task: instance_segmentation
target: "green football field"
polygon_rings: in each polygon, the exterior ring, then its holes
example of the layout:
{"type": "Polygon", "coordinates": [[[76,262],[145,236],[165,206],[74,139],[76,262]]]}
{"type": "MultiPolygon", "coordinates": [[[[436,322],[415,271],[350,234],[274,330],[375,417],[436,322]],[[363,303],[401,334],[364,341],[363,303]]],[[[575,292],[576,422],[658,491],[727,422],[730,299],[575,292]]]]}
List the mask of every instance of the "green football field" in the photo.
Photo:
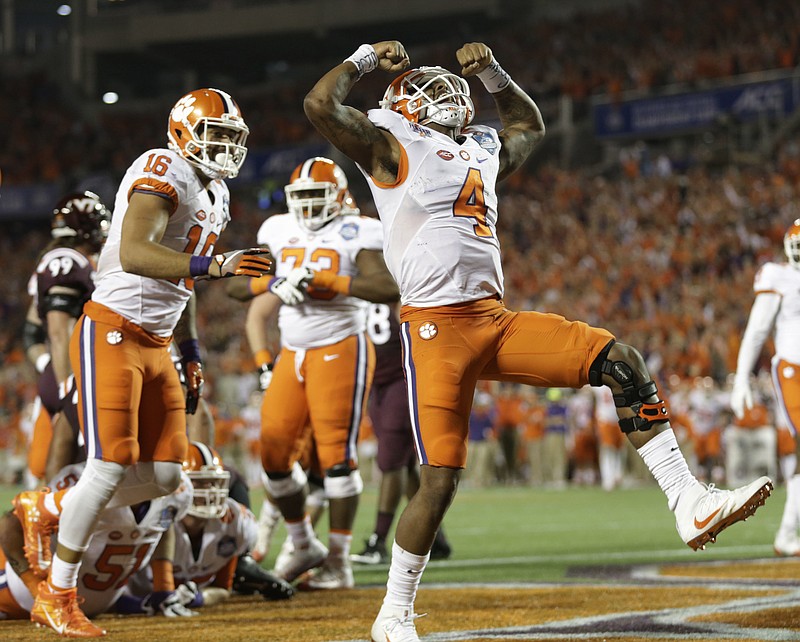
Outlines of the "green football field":
{"type": "MultiPolygon", "coordinates": [[[[696,553],[681,542],[664,496],[655,485],[609,492],[593,487],[581,487],[562,490],[545,490],[516,487],[500,487],[489,489],[461,489],[445,520],[445,528],[454,552],[450,560],[431,562],[424,576],[424,582],[529,582],[563,580],[569,568],[652,562],[678,562],[773,557],[772,541],[781,517],[785,496],[784,487],[777,488],[764,506],[745,523],[736,524],[721,534],[719,541],[696,553]]],[[[360,551],[374,524],[377,490],[368,487],[363,496],[354,532],[353,550],[360,551]]],[[[356,567],[356,582],[360,585],[385,583],[387,567],[356,567]]],[[[266,565],[270,566],[286,534],[280,527],[266,565]]],[[[7,507],[17,488],[0,486],[0,500],[7,507]]],[[[252,492],[254,513],[260,509],[262,496],[257,490],[252,492]]],[[[325,542],[327,528],[323,525],[318,529],[325,542]]]]}

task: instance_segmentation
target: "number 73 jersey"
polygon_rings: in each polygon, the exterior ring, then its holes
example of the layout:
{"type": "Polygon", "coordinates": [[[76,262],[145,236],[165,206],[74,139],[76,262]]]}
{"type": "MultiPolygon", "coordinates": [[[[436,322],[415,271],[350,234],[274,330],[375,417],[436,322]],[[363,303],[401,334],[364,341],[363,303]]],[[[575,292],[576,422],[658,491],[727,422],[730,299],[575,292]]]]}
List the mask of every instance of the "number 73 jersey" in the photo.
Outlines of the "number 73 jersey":
{"type": "Polygon", "coordinates": [[[498,238],[496,233],[497,211],[496,185],[501,144],[496,130],[485,126],[466,127],[462,133],[464,138],[460,144],[448,136],[408,120],[397,112],[375,109],[368,112],[369,119],[377,126],[391,132],[401,145],[402,153],[396,184],[379,183],[365,173],[375,204],[384,227],[384,257],[388,268],[398,284],[403,305],[430,307],[470,301],[503,294],[503,279],[498,238]]]}

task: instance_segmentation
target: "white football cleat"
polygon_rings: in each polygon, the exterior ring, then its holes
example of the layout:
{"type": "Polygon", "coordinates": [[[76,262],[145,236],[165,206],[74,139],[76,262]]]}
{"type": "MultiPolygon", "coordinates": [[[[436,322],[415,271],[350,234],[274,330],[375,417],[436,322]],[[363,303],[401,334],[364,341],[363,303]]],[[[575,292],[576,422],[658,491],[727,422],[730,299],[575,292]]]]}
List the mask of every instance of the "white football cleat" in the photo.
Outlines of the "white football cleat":
{"type": "Polygon", "coordinates": [[[355,586],[352,568],[349,560],[329,556],[323,565],[307,573],[305,578],[298,584],[298,588],[302,590],[324,590],[351,589],[355,586]]]}
{"type": "Polygon", "coordinates": [[[414,614],[413,607],[405,608],[390,607],[384,604],[374,622],[371,629],[371,642],[421,642],[415,627],[415,620],[427,614],[414,614]]]}
{"type": "Polygon", "coordinates": [[[290,538],[287,538],[291,546],[291,550],[287,555],[283,555],[283,548],[276,562],[275,567],[273,572],[280,577],[288,582],[291,582],[304,573],[323,564],[328,555],[328,549],[316,538],[312,539],[306,547],[302,548],[295,548],[292,543],[290,538]]]}
{"type": "Polygon", "coordinates": [[[256,542],[250,554],[256,562],[261,562],[268,556],[272,540],[279,525],[282,519],[280,511],[265,498],[259,515],[256,542]]]}
{"type": "Polygon", "coordinates": [[[785,557],[800,556],[800,538],[796,532],[779,530],[776,535],[773,546],[776,555],[785,557]]]}
{"type": "Polygon", "coordinates": [[[706,544],[715,542],[719,533],[729,526],[739,521],[745,520],[755,512],[757,508],[763,505],[773,489],[772,481],[764,476],[740,488],[733,490],[723,490],[716,488],[713,484],[707,485],[699,483],[686,489],[681,493],[674,511],[676,518],[676,527],[683,541],[694,550],[704,549],[706,544]]]}

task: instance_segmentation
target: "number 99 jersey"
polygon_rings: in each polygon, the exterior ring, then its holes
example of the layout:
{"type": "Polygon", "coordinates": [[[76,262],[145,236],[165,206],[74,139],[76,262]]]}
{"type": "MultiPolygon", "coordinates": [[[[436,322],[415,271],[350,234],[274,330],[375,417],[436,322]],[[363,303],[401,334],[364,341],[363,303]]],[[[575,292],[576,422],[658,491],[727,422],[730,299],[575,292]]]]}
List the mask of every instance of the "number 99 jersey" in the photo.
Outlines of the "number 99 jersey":
{"type": "Polygon", "coordinates": [[[497,199],[495,188],[499,167],[500,140],[495,129],[483,126],[470,126],[461,131],[465,141],[459,144],[448,136],[408,120],[397,112],[375,108],[367,113],[370,121],[393,134],[401,145],[402,153],[396,184],[379,183],[364,172],[384,228],[384,259],[400,290],[402,304],[425,308],[465,302],[503,294],[503,281],[499,244],[495,228],[497,219],[497,199]]]}

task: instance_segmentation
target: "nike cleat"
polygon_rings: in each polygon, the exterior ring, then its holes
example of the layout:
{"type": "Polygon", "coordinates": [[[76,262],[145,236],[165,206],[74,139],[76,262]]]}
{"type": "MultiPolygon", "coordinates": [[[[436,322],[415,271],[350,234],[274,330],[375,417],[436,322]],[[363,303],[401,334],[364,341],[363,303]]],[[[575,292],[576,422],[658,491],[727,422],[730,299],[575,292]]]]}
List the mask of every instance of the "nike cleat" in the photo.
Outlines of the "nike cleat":
{"type": "Polygon", "coordinates": [[[51,514],[44,506],[44,498],[49,489],[44,489],[40,491],[25,491],[17,495],[12,501],[14,508],[14,513],[22,525],[24,540],[24,552],[33,573],[40,579],[45,579],[52,561],[51,536],[58,528],[58,517],[51,514]]]}
{"type": "Polygon", "coordinates": [[[385,564],[389,562],[389,557],[384,540],[379,539],[377,534],[373,533],[365,542],[365,548],[360,554],[351,554],[350,558],[352,562],[360,564],[373,565],[385,564]]]}
{"type": "Polygon", "coordinates": [[[261,563],[268,556],[270,549],[272,540],[282,519],[280,512],[273,508],[269,501],[265,498],[258,520],[258,528],[256,542],[251,552],[251,556],[256,562],[261,563]]]}
{"type": "Polygon", "coordinates": [[[415,614],[412,607],[404,609],[395,607],[391,607],[384,604],[372,626],[371,637],[372,642],[421,642],[415,627],[415,620],[426,615],[424,614],[415,614]]]}
{"type": "Polygon", "coordinates": [[[800,539],[796,532],[779,530],[775,538],[773,545],[774,551],[776,555],[784,557],[791,557],[800,556],[800,539]]]}
{"type": "Polygon", "coordinates": [[[312,539],[306,547],[302,548],[292,548],[291,552],[285,556],[281,556],[276,560],[276,564],[273,572],[278,576],[288,582],[292,582],[298,577],[311,569],[322,565],[325,561],[328,555],[328,549],[317,539],[312,539]]]}
{"type": "Polygon", "coordinates": [[[39,591],[30,613],[31,620],[39,626],[50,628],[63,637],[76,638],[92,638],[106,636],[106,631],[93,624],[80,609],[76,588],[64,591],[53,590],[47,581],[39,583],[39,591]]]}
{"type": "Polygon", "coordinates": [[[757,508],[763,505],[773,490],[772,481],[767,477],[761,477],[745,486],[734,490],[723,490],[716,488],[713,484],[707,485],[698,483],[683,491],[674,510],[677,530],[685,543],[694,550],[703,549],[707,543],[714,543],[720,532],[736,522],[745,520],[753,514],[757,508]]]}
{"type": "Polygon", "coordinates": [[[355,586],[352,568],[349,561],[339,558],[328,557],[324,564],[320,567],[312,570],[304,576],[298,584],[298,588],[305,591],[324,590],[351,589],[355,586]]]}

